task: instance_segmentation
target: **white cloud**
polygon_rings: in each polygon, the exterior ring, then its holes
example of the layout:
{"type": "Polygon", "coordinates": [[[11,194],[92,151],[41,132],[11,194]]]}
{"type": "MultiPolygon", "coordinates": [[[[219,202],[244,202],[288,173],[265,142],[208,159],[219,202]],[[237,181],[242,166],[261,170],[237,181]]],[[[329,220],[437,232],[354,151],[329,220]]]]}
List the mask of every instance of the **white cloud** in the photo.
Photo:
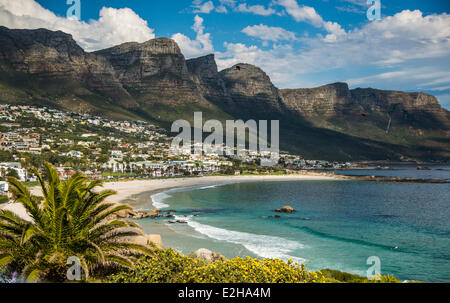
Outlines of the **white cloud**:
{"type": "Polygon", "coordinates": [[[212,53],[214,50],[211,39],[210,34],[204,32],[204,27],[203,23],[204,19],[196,15],[194,19],[194,24],[192,28],[196,33],[196,39],[192,40],[188,37],[183,34],[179,33],[173,35],[172,37],[178,44],[184,55],[188,58],[196,57],[212,53]]]}
{"type": "Polygon", "coordinates": [[[42,7],[35,0],[0,0],[0,25],[12,28],[32,29],[41,28],[46,28],[52,30],[59,30],[71,34],[78,44],[87,51],[92,51],[114,46],[128,41],[144,42],[155,37],[153,29],[149,28],[147,22],[141,18],[132,10],[128,8],[118,9],[103,7],[100,12],[100,19],[86,22],[69,19],[57,16],[52,12],[42,7]]]}
{"type": "Polygon", "coordinates": [[[270,27],[263,24],[259,24],[261,25],[248,26],[241,31],[249,36],[258,38],[262,40],[269,41],[274,41],[274,42],[278,41],[287,40],[292,41],[297,40],[295,33],[286,30],[280,27],[270,27]]]}
{"type": "Polygon", "coordinates": [[[234,8],[236,4],[236,0],[219,0],[222,5],[227,6],[231,8],[234,8]]]}
{"type": "Polygon", "coordinates": [[[450,15],[444,13],[425,16],[418,10],[414,11],[405,10],[393,16],[386,17],[379,21],[368,23],[347,33],[344,39],[338,39],[333,43],[328,43],[322,37],[302,38],[303,47],[294,49],[279,44],[269,50],[263,50],[255,46],[250,46],[242,44],[226,44],[226,51],[215,54],[220,68],[225,68],[240,62],[247,62],[259,66],[265,70],[279,87],[304,87],[308,85],[312,74],[319,75],[322,79],[339,69],[346,70],[347,76],[336,74],[336,80],[342,81],[349,77],[352,85],[368,86],[389,89],[418,90],[432,90],[436,87],[445,87],[450,85],[450,75],[444,71],[450,70],[450,15]],[[361,77],[361,70],[366,73],[373,70],[373,76],[361,77]]]}
{"type": "Polygon", "coordinates": [[[299,5],[296,0],[278,0],[278,4],[284,7],[289,15],[290,15],[298,22],[306,22],[311,24],[317,27],[321,27],[324,21],[321,16],[317,13],[313,7],[303,5],[299,5]]]}
{"type": "Polygon", "coordinates": [[[227,8],[223,5],[221,5],[216,8],[216,12],[221,13],[228,13],[228,12],[227,8]]]}
{"type": "Polygon", "coordinates": [[[250,6],[245,3],[240,3],[235,9],[235,11],[239,12],[250,13],[257,15],[267,16],[275,14],[277,12],[272,8],[270,7],[266,8],[262,5],[250,5],[250,6]]]}
{"type": "Polygon", "coordinates": [[[212,1],[208,1],[204,3],[202,3],[202,0],[197,0],[193,1],[193,6],[194,8],[193,13],[202,13],[209,14],[215,7],[212,1]]]}
{"type": "Polygon", "coordinates": [[[322,17],[318,14],[314,8],[307,6],[298,4],[297,0],[278,0],[277,3],[285,8],[286,12],[291,16],[298,22],[305,22],[310,24],[318,28],[324,28],[329,34],[325,36],[324,41],[329,42],[336,42],[340,38],[344,38],[346,34],[345,30],[336,22],[324,21],[322,17]]]}

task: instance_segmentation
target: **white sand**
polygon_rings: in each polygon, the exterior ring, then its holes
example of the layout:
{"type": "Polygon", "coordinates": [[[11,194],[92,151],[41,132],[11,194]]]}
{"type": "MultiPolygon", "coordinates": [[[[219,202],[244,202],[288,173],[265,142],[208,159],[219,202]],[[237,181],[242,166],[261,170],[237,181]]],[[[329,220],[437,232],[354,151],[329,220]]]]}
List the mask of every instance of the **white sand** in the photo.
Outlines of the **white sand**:
{"type": "MultiPolygon", "coordinates": [[[[105,182],[102,189],[112,189],[118,193],[107,200],[115,203],[120,203],[125,200],[134,199],[134,196],[146,192],[174,188],[223,183],[228,183],[250,181],[283,181],[306,180],[336,180],[336,177],[319,174],[293,174],[291,175],[276,175],[234,176],[209,176],[193,178],[154,179],[146,180],[121,181],[117,182],[105,182]]],[[[21,204],[7,204],[0,207],[0,209],[6,209],[15,213],[27,221],[31,219],[21,204]]],[[[41,195],[40,188],[38,186],[31,188],[32,195],[41,195]]]]}
{"type": "Polygon", "coordinates": [[[334,180],[337,179],[329,176],[315,175],[272,175],[268,176],[209,176],[194,178],[154,179],[156,180],[142,180],[104,183],[103,189],[109,189],[114,190],[118,193],[108,199],[111,202],[119,203],[125,200],[132,199],[137,195],[146,192],[175,188],[224,183],[228,183],[250,181],[282,181],[305,180],[334,180]]]}

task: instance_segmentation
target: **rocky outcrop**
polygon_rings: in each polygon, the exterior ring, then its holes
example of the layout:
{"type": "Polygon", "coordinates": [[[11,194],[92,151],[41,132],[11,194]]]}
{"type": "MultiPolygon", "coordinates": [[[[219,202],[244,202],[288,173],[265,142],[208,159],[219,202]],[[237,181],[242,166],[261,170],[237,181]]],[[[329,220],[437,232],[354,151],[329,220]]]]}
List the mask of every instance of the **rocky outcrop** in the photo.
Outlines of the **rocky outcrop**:
{"type": "Polygon", "coordinates": [[[128,218],[135,219],[140,220],[138,219],[153,218],[157,218],[160,216],[159,213],[159,209],[155,209],[151,211],[135,211],[130,209],[126,209],[121,211],[117,212],[116,216],[119,218],[128,218]]]}
{"type": "Polygon", "coordinates": [[[184,57],[175,41],[167,38],[156,38],[143,43],[127,43],[94,53],[107,59],[111,64],[115,72],[115,76],[131,94],[141,101],[147,103],[161,102],[165,103],[196,102],[202,101],[203,97],[199,93],[196,86],[190,77],[184,57]]]}
{"type": "Polygon", "coordinates": [[[335,83],[316,88],[294,89],[288,89],[280,90],[280,94],[283,101],[288,109],[294,111],[304,114],[319,112],[325,114],[331,114],[337,111],[341,111],[351,106],[352,104],[352,97],[348,85],[345,83],[335,83]]]}
{"type": "Polygon", "coordinates": [[[196,251],[190,254],[189,257],[196,259],[204,260],[205,261],[209,263],[226,260],[226,258],[222,255],[220,253],[214,252],[204,248],[201,248],[196,251]]]}
{"type": "Polygon", "coordinates": [[[331,114],[350,112],[370,112],[377,111],[387,113],[400,109],[411,112],[425,111],[438,113],[444,111],[435,97],[424,93],[409,93],[397,91],[391,91],[379,90],[368,88],[367,89],[361,88],[350,90],[346,83],[335,83],[315,88],[293,89],[288,89],[280,90],[280,95],[288,109],[301,113],[305,115],[316,113],[317,114],[331,114]]]}
{"type": "Polygon", "coordinates": [[[96,93],[102,94],[107,100],[125,107],[132,107],[136,105],[127,91],[123,89],[122,85],[113,75],[113,70],[109,62],[104,58],[86,52],[73,40],[72,36],[60,31],[54,32],[45,29],[31,30],[11,30],[0,26],[0,69],[5,73],[11,70],[31,76],[26,81],[34,81],[43,89],[60,96],[65,94],[76,93],[80,95],[92,95],[96,93]]]}
{"type": "Polygon", "coordinates": [[[281,213],[288,213],[290,214],[295,212],[295,209],[293,207],[289,206],[285,206],[280,209],[276,209],[275,211],[281,213]]]}
{"type": "Polygon", "coordinates": [[[190,59],[186,61],[188,70],[194,82],[201,85],[211,81],[218,81],[218,70],[214,54],[209,54],[211,55],[203,56],[198,58],[190,59]]]}
{"type": "Polygon", "coordinates": [[[226,93],[231,99],[235,106],[240,108],[241,110],[246,108],[254,113],[258,112],[264,115],[268,114],[272,116],[275,110],[281,112],[281,100],[277,89],[272,83],[270,79],[266,73],[258,67],[248,64],[237,64],[230,68],[224,70],[220,72],[220,76],[224,83],[226,93]]]}

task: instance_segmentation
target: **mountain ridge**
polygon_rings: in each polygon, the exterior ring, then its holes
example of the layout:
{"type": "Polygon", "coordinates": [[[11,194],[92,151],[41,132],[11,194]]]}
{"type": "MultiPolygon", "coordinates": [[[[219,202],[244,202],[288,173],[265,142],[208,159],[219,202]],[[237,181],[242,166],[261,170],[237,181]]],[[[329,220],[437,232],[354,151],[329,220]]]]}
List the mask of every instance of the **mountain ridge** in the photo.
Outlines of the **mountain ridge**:
{"type": "Polygon", "coordinates": [[[143,43],[129,42],[99,51],[88,53],[76,44],[71,35],[44,29],[32,30],[11,30],[0,26],[0,102],[45,104],[76,111],[98,113],[119,119],[146,119],[168,128],[173,121],[180,119],[193,120],[193,111],[203,111],[205,119],[280,119],[282,148],[301,153],[307,157],[342,160],[372,160],[449,159],[450,113],[442,108],[436,98],[428,94],[378,90],[370,88],[349,89],[347,83],[334,83],[314,88],[278,89],[263,70],[251,64],[240,63],[219,72],[213,54],[186,60],[176,42],[168,38],[156,38],[143,43]]]}

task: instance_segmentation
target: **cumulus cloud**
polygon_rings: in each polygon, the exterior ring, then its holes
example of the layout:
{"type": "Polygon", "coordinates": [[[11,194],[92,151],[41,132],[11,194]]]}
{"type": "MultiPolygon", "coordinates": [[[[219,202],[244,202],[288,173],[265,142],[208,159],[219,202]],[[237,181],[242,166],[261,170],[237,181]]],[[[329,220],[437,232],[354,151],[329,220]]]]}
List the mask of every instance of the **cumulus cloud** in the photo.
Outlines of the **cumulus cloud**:
{"type": "Polygon", "coordinates": [[[286,30],[280,27],[271,27],[263,24],[259,24],[261,25],[248,26],[241,31],[249,36],[258,38],[262,40],[269,41],[274,41],[274,42],[278,41],[287,40],[292,41],[297,40],[295,33],[286,30]]]}
{"type": "Polygon", "coordinates": [[[216,8],[216,12],[221,13],[228,13],[228,9],[225,7],[227,6],[221,5],[216,8]]]}
{"type": "Polygon", "coordinates": [[[234,8],[236,4],[236,0],[219,0],[221,4],[222,5],[227,6],[231,8],[234,8]]]}
{"type": "Polygon", "coordinates": [[[208,54],[213,52],[214,50],[210,35],[210,34],[204,32],[205,28],[203,24],[204,19],[197,15],[196,15],[194,19],[194,24],[192,28],[196,34],[196,38],[197,39],[193,40],[183,34],[179,33],[173,35],[172,38],[177,42],[181,49],[184,55],[188,58],[196,57],[208,54]]]}
{"type": "Polygon", "coordinates": [[[285,8],[286,12],[291,16],[298,22],[305,22],[310,24],[318,28],[323,28],[329,33],[324,39],[324,41],[329,42],[334,42],[341,38],[345,37],[346,33],[344,29],[337,23],[324,20],[316,11],[313,7],[298,4],[297,0],[278,0],[277,3],[285,8]]]}
{"type": "Polygon", "coordinates": [[[212,11],[213,11],[215,7],[212,1],[209,1],[202,3],[202,0],[194,0],[192,6],[194,8],[193,13],[203,13],[208,14],[212,11]]]}
{"type": "MultiPolygon", "coordinates": [[[[338,69],[347,70],[352,77],[348,77],[349,81],[352,85],[377,87],[389,89],[422,90],[431,92],[440,88],[450,86],[450,75],[441,71],[450,69],[450,15],[444,13],[425,16],[419,11],[405,10],[393,16],[386,17],[379,21],[368,23],[347,33],[345,39],[339,39],[332,43],[328,43],[322,38],[301,38],[305,45],[300,48],[293,48],[288,45],[277,45],[267,50],[263,50],[254,45],[236,44],[228,43],[224,52],[217,53],[218,64],[221,69],[240,62],[246,62],[260,66],[267,71],[277,85],[281,87],[304,87],[309,85],[308,77],[314,74],[322,73],[326,75],[338,69]],[[373,71],[372,75],[361,77],[361,69],[366,73],[373,71]]],[[[347,76],[339,75],[339,80],[343,81],[347,76]]],[[[447,90],[441,89],[441,95],[447,94],[447,90]]]]}
{"type": "Polygon", "coordinates": [[[272,8],[270,7],[266,8],[262,5],[248,5],[245,3],[240,3],[235,9],[235,11],[240,12],[247,13],[251,13],[257,15],[267,16],[275,14],[277,12],[272,8]]]}
{"type": "Polygon", "coordinates": [[[61,17],[57,16],[52,12],[44,8],[33,0],[17,0],[13,1],[5,0],[0,0],[0,25],[12,28],[23,28],[27,29],[46,28],[52,30],[59,30],[71,34],[78,44],[87,51],[93,51],[109,47],[129,41],[144,42],[155,37],[153,29],[149,28],[147,22],[141,18],[132,10],[128,8],[117,9],[104,7],[101,9],[99,19],[86,22],[61,17]]]}

